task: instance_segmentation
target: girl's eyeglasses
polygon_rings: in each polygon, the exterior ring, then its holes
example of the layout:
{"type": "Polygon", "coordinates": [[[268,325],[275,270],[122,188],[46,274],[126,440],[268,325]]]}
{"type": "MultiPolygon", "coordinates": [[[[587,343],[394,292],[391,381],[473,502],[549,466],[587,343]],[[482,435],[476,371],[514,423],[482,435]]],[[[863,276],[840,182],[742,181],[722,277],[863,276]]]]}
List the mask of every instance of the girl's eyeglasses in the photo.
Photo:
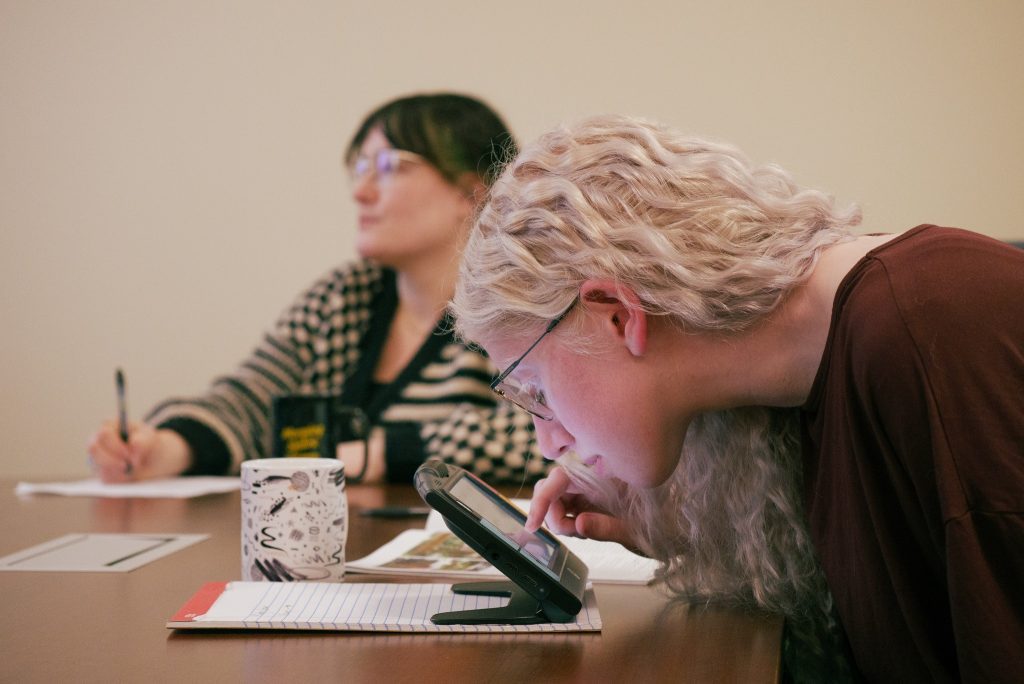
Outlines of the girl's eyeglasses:
{"type": "Polygon", "coordinates": [[[391,148],[383,148],[371,157],[362,155],[355,158],[349,166],[349,173],[351,181],[355,183],[372,174],[377,180],[382,181],[391,177],[400,169],[402,162],[411,163],[425,163],[426,159],[420,155],[413,152],[391,148]]]}
{"type": "Polygon", "coordinates": [[[578,296],[565,310],[549,322],[541,335],[526,350],[521,356],[514,361],[491,382],[490,388],[499,395],[541,420],[550,421],[554,419],[554,413],[547,405],[542,391],[530,385],[524,385],[510,375],[522,361],[567,315],[574,307],[579,300],[578,296]]]}

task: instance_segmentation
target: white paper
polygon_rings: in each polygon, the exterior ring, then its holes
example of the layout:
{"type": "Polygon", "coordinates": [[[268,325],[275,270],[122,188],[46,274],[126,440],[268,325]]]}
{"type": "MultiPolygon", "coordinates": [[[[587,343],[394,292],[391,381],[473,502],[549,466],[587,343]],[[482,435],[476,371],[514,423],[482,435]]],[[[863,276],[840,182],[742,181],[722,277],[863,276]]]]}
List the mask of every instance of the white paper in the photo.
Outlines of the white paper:
{"type": "MultiPolygon", "coordinates": [[[[646,584],[653,580],[655,572],[659,565],[658,561],[633,553],[618,543],[554,534],[563,543],[589,567],[589,580],[597,582],[646,584]]],[[[449,531],[441,514],[435,510],[430,513],[425,525],[426,530],[449,531]]],[[[514,505],[528,514],[531,506],[531,499],[510,499],[514,505]]]]}
{"type": "Polygon", "coordinates": [[[30,483],[26,482],[19,482],[15,491],[17,495],[40,494],[121,498],[191,498],[208,494],[235,491],[240,488],[240,477],[230,477],[197,476],[198,477],[181,477],[125,483],[104,483],[97,478],[65,482],[30,483]]]}
{"type": "Polygon", "coordinates": [[[436,613],[502,607],[510,601],[507,597],[454,594],[449,584],[265,582],[230,582],[216,600],[200,615],[189,614],[187,620],[170,620],[166,626],[176,628],[226,628],[377,631],[392,632],[561,632],[600,631],[602,625],[593,590],[587,589],[582,610],[571,622],[524,625],[487,624],[483,625],[434,625],[429,618],[436,613]]]}
{"type": "MultiPolygon", "coordinates": [[[[475,577],[485,579],[503,576],[496,568],[477,554],[449,531],[438,511],[431,511],[423,529],[407,530],[388,543],[363,558],[347,562],[347,571],[391,575],[445,577],[465,579],[475,577]]],[[[559,535],[554,535],[587,565],[589,581],[603,583],[646,584],[653,580],[659,562],[631,552],[620,544],[559,535]]],[[[529,510],[530,500],[513,499],[512,503],[524,511],[529,510]]]]}
{"type": "Polygon", "coordinates": [[[0,558],[0,571],[126,572],[136,568],[207,538],[207,534],[70,534],[10,555],[0,558]]]}

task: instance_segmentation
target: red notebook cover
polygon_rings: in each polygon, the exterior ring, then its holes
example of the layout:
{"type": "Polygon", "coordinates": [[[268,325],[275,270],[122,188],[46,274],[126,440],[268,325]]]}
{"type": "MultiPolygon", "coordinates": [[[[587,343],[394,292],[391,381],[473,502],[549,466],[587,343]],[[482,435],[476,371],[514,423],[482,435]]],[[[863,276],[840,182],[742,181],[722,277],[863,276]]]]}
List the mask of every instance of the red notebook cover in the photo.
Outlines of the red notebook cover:
{"type": "Polygon", "coordinates": [[[191,622],[198,616],[204,615],[216,600],[225,590],[228,582],[209,582],[202,586],[170,620],[174,622],[191,622]]]}

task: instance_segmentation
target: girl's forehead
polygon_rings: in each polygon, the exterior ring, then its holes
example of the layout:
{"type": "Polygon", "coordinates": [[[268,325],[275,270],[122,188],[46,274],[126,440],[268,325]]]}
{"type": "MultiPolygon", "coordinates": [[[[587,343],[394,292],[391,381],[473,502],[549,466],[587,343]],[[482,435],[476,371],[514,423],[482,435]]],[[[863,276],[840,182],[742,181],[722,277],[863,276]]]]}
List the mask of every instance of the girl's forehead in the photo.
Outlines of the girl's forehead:
{"type": "Polygon", "coordinates": [[[506,339],[496,340],[488,339],[479,343],[484,349],[493,363],[500,368],[504,368],[516,359],[522,352],[516,345],[514,341],[506,339]]]}
{"type": "Polygon", "coordinates": [[[382,149],[391,148],[392,146],[390,142],[379,127],[375,127],[367,134],[360,146],[359,151],[364,154],[368,152],[374,152],[382,149]]]}
{"type": "MultiPolygon", "coordinates": [[[[486,351],[492,362],[502,370],[521,357],[535,340],[535,336],[531,337],[528,333],[517,334],[512,337],[500,337],[494,336],[481,340],[480,344],[486,351]]],[[[542,350],[538,347],[533,349],[519,364],[519,369],[525,369],[531,365],[531,360],[542,350]]]]}

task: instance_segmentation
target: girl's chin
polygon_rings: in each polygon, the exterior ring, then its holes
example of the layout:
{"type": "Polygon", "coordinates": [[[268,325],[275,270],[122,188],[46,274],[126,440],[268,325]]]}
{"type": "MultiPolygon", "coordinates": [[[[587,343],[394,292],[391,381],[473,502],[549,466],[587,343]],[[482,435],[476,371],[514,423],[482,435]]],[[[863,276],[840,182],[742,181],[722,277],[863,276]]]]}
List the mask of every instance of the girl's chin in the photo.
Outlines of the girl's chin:
{"type": "Polygon", "coordinates": [[[380,249],[375,245],[371,244],[361,244],[357,243],[355,247],[357,255],[362,259],[370,260],[386,267],[393,267],[391,256],[386,250],[380,249]]]}
{"type": "Polygon", "coordinates": [[[365,259],[379,259],[380,251],[375,244],[371,241],[357,240],[355,244],[355,249],[358,256],[365,259]]]}

